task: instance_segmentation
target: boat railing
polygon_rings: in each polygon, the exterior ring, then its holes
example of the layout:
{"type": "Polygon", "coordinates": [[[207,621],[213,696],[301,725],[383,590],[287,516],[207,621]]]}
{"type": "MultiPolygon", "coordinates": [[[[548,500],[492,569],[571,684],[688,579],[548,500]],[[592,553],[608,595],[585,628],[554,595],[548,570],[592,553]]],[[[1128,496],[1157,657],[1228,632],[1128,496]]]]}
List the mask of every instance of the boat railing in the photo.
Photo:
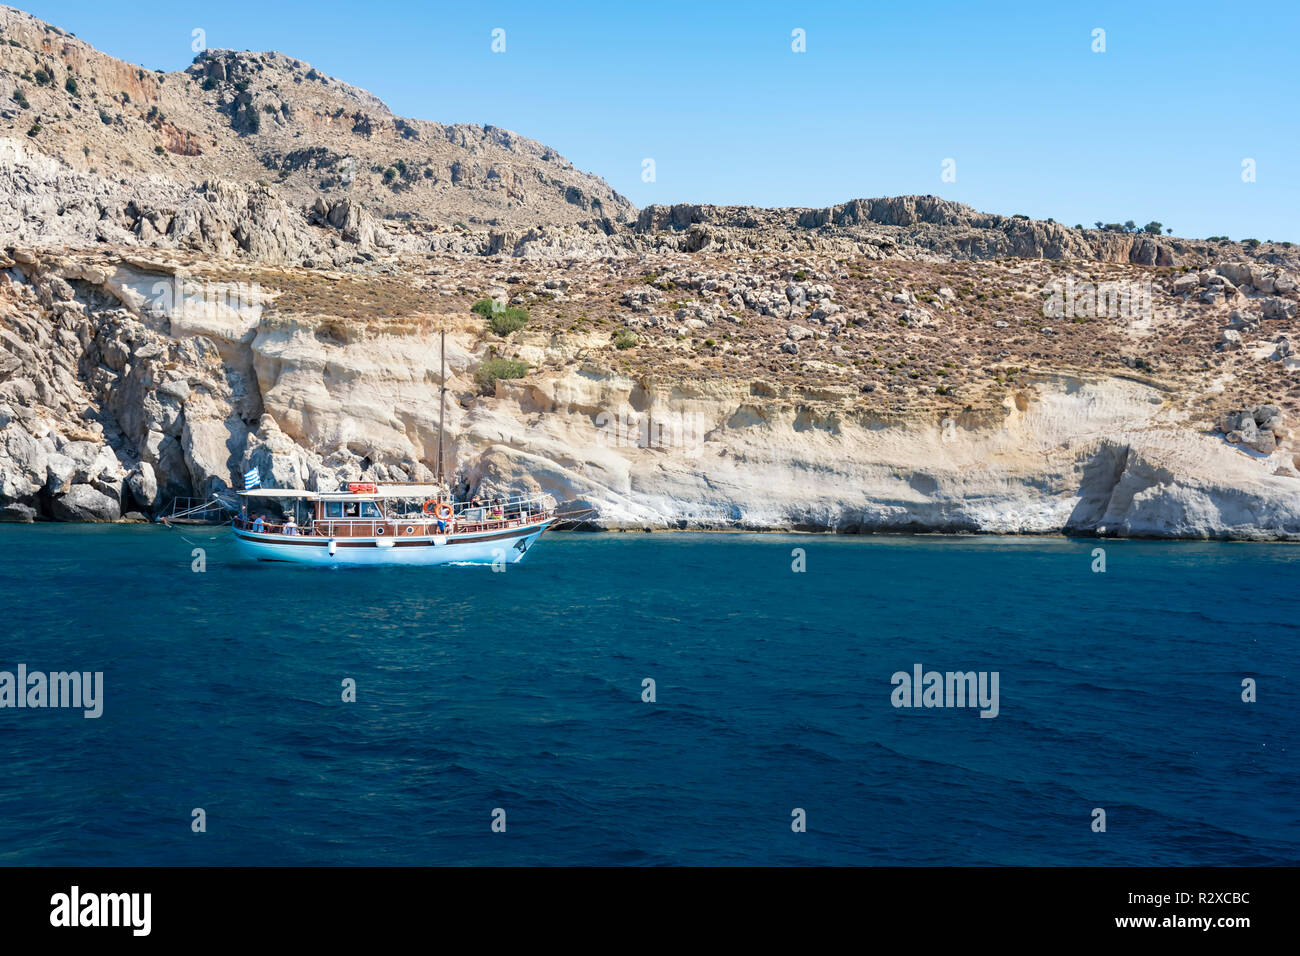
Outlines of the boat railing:
{"type": "MultiPolygon", "coordinates": [[[[381,518],[321,518],[294,525],[292,535],[314,537],[378,537],[391,532],[395,537],[415,533],[424,534],[461,533],[513,528],[543,520],[552,514],[546,507],[540,496],[534,496],[534,501],[520,500],[512,511],[508,507],[498,518],[489,513],[481,517],[469,516],[463,511],[446,521],[441,521],[434,515],[421,512],[408,514],[388,514],[381,518]]],[[[237,516],[233,521],[236,528],[257,533],[284,535],[288,523],[267,521],[264,517],[259,528],[251,517],[237,516]]]]}
{"type": "Polygon", "coordinates": [[[467,511],[483,510],[489,516],[498,511],[508,514],[524,511],[549,511],[549,495],[542,493],[530,493],[503,498],[491,497],[474,501],[459,501],[453,503],[453,514],[460,515],[467,511]]]}

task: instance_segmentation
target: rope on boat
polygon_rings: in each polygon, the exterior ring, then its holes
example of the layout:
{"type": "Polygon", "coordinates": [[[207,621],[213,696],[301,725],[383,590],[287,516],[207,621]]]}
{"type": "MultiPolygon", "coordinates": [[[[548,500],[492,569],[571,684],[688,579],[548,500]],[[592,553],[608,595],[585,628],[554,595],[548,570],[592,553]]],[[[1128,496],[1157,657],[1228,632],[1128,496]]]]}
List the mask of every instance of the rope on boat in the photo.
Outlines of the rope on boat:
{"type": "MultiPolygon", "coordinates": [[[[157,521],[170,528],[173,521],[180,521],[193,518],[197,515],[204,515],[213,511],[220,513],[230,512],[232,514],[238,510],[236,505],[222,498],[221,493],[214,493],[211,499],[199,500],[197,504],[187,504],[177,511],[177,506],[183,501],[189,503],[196,499],[173,499],[171,512],[158,517],[157,521]]],[[[207,522],[220,527],[232,522],[232,517],[226,517],[219,521],[207,522]]]]}

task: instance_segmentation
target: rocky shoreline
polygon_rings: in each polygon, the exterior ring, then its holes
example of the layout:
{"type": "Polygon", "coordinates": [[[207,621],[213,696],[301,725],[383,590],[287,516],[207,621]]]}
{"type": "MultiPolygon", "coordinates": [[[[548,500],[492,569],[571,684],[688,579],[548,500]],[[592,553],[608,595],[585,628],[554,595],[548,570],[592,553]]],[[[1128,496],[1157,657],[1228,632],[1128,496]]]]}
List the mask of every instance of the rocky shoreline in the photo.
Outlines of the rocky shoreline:
{"type": "MultiPolygon", "coordinates": [[[[1002,402],[979,413],[865,405],[859,391],[723,379],[648,381],[594,362],[591,351],[548,338],[517,348],[537,369],[521,380],[498,380],[485,395],[474,374],[499,346],[477,315],[448,316],[449,441],[463,489],[545,491],[567,505],[596,508],[595,528],[937,533],[1058,534],[1249,540],[1300,540],[1300,483],[1282,408],[1269,404],[1226,412],[1216,429],[1172,401],[1167,390],[1138,376],[1023,371],[1002,402]]],[[[436,440],[437,353],[431,329],[413,328],[342,343],[320,333],[319,324],[268,314],[269,292],[214,310],[156,309],[146,293],[177,278],[163,262],[132,256],[77,257],[14,249],[0,265],[7,321],[0,338],[6,360],[0,378],[0,513],[6,520],[116,520],[125,515],[153,516],[175,497],[205,497],[254,467],[269,487],[330,490],[351,479],[428,480],[436,440]]]]}

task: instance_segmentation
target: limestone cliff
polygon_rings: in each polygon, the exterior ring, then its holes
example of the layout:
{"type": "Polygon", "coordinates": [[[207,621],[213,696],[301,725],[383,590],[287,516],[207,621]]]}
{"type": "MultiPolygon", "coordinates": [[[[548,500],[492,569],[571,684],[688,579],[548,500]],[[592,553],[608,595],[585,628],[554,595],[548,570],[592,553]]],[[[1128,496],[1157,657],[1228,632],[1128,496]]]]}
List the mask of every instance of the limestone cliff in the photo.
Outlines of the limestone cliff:
{"type": "MultiPolygon", "coordinates": [[[[1244,436],[1241,413],[1220,429],[1158,378],[1124,372],[1020,370],[979,401],[948,405],[874,399],[851,382],[815,384],[770,374],[752,377],[676,374],[663,362],[654,371],[623,364],[604,333],[591,329],[493,335],[480,315],[439,305],[435,284],[398,318],[383,313],[364,320],[286,310],[295,276],[280,272],[280,289],[238,277],[199,279],[199,264],[123,256],[53,256],[16,249],[0,279],[0,347],[9,358],[0,369],[0,505],[9,519],[46,517],[108,520],[126,512],[152,513],[176,495],[209,494],[248,468],[259,468],[269,486],[328,489],[355,478],[427,479],[436,463],[439,377],[438,330],[448,330],[448,455],[464,488],[544,490],[565,502],[596,508],[595,526],[893,531],[1050,532],[1261,539],[1300,538],[1300,482],[1282,409],[1274,407],[1244,436]],[[491,355],[508,353],[533,367],[526,376],[485,385],[474,377],[491,355]]],[[[368,285],[339,273],[309,280],[338,303],[368,285]]]]}

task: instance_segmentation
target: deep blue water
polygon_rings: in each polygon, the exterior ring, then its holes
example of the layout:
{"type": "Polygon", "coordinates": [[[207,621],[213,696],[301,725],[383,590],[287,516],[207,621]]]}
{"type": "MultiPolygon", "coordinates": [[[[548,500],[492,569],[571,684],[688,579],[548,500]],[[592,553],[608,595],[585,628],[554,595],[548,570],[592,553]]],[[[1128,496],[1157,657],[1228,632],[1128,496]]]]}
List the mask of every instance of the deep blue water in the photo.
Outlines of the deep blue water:
{"type": "Polygon", "coordinates": [[[0,709],[0,864],[1263,864],[1300,862],[1297,761],[1300,547],[1265,545],[990,538],[553,534],[503,574],[487,568],[317,569],[240,562],[222,530],[145,527],[0,526],[0,670],[103,670],[104,716],[88,721],[77,711],[0,709]],[[1000,716],[981,720],[974,709],[894,709],[890,675],[918,663],[939,670],[999,671],[1000,716]],[[206,547],[207,571],[191,572],[191,547],[206,547]],[[1258,680],[1258,702],[1241,702],[1242,678],[1258,680]],[[1107,573],[1092,573],[1092,548],[1106,548],[1107,573]],[[794,807],[806,809],[808,833],[791,832],[794,807]],[[1107,833],[1091,831],[1093,807],[1107,810],[1107,833]],[[207,811],[207,833],[190,831],[194,807],[207,811]],[[507,833],[491,833],[491,812],[506,809],[507,833]],[[342,703],[341,681],[355,678],[359,700],[342,703]],[[792,573],[792,548],[805,548],[807,572],[792,573]],[[657,702],[641,701],[644,677],[656,680],[657,702]]]}

